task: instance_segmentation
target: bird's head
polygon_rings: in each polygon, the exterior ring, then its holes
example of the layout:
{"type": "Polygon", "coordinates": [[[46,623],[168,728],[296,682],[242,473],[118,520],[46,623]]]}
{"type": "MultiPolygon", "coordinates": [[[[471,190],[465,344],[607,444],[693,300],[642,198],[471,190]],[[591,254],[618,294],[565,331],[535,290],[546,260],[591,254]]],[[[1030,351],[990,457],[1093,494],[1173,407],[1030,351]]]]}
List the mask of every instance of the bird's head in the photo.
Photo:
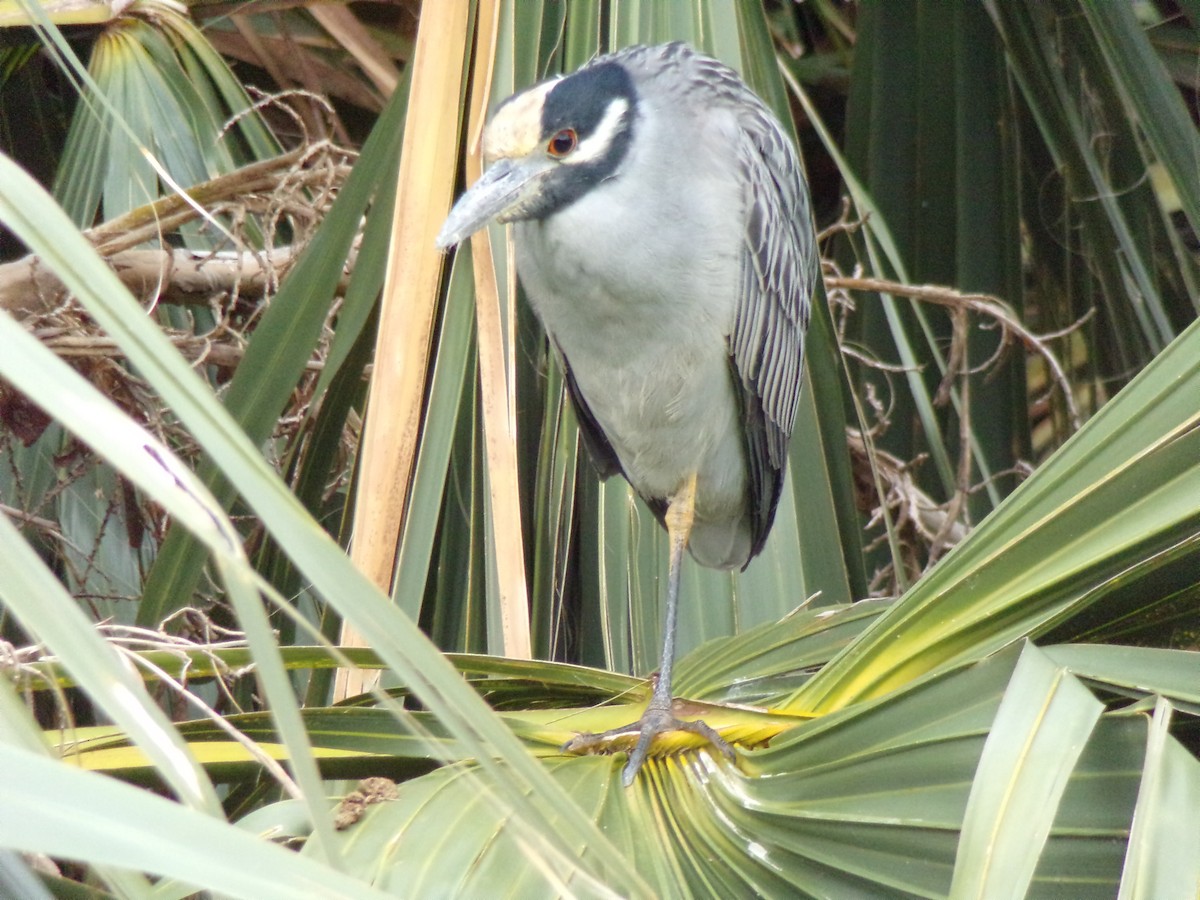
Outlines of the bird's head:
{"type": "Polygon", "coordinates": [[[437,246],[444,250],[462,241],[494,219],[500,222],[545,218],[576,200],[597,184],[613,175],[629,150],[637,98],[632,79],[624,66],[610,60],[585,67],[570,75],[547,81],[511,96],[496,109],[483,134],[483,155],[488,170],[456,203],[438,235],[437,246]]]}

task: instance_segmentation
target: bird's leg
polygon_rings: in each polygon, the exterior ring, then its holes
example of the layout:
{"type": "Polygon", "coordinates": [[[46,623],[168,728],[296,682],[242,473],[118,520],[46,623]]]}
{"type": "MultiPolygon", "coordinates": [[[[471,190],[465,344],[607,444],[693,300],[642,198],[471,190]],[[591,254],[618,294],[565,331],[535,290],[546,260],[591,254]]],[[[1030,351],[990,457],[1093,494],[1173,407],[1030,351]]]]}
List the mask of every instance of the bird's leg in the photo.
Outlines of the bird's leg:
{"type": "Polygon", "coordinates": [[[678,720],[673,713],[672,674],[675,651],[675,638],[681,565],[694,519],[696,476],[693,472],[678,492],[670,499],[665,517],[670,547],[667,598],[664,626],[664,643],[659,674],[649,703],[641,719],[631,725],[596,735],[581,735],[567,744],[564,749],[584,751],[600,746],[609,740],[636,730],[640,736],[621,775],[623,783],[629,787],[646,758],[655,736],[670,731],[687,731],[701,735],[730,759],[734,755],[731,746],[704,722],[678,720]]]}
{"type": "Polygon", "coordinates": [[[679,492],[670,498],[665,517],[669,541],[669,562],[665,618],[663,627],[664,641],[658,677],[649,704],[640,721],[640,733],[638,742],[628,759],[622,775],[624,785],[629,787],[646,757],[650,746],[656,734],[672,729],[677,723],[672,711],[673,699],[672,688],[679,587],[683,556],[690,534],[694,518],[696,476],[693,472],[679,492]]]}

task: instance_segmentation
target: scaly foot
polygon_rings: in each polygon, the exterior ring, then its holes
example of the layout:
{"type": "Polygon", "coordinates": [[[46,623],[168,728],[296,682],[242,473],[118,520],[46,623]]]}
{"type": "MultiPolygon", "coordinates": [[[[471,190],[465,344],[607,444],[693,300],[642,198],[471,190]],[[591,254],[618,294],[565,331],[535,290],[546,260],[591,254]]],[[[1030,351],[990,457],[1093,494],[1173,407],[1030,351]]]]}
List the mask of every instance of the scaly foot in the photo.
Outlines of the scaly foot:
{"type": "Polygon", "coordinates": [[[591,754],[612,752],[627,747],[630,740],[637,734],[637,742],[622,773],[623,784],[627,787],[631,785],[638,771],[647,757],[652,743],[657,735],[673,731],[682,731],[697,734],[703,737],[715,748],[731,760],[735,757],[732,747],[713,729],[702,721],[688,721],[677,718],[671,709],[651,704],[638,721],[597,734],[579,734],[563,745],[562,751],[579,754],[591,754]]]}

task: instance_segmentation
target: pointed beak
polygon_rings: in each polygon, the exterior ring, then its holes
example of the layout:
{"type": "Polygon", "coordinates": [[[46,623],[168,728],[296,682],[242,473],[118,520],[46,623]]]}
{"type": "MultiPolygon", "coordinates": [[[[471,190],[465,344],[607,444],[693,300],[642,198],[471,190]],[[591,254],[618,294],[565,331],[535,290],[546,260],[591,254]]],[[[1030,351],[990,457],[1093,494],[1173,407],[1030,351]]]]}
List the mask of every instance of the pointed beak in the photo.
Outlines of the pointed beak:
{"type": "Polygon", "coordinates": [[[469,237],[493,219],[503,222],[511,219],[508,213],[515,212],[539,178],[549,167],[544,161],[528,160],[498,159],[484,174],[455,204],[437,236],[436,245],[441,250],[449,249],[469,237]]]}

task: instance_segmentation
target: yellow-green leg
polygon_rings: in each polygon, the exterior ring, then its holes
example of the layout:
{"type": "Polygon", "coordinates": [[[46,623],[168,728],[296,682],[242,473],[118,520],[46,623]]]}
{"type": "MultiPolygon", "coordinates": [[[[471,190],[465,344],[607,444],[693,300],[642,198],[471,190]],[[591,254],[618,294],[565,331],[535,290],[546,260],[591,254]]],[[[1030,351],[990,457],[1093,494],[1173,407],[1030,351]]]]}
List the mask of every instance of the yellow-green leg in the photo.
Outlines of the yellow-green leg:
{"type": "Polygon", "coordinates": [[[678,493],[670,499],[665,518],[670,546],[667,598],[664,626],[664,643],[658,677],[647,709],[637,722],[599,734],[579,735],[563,748],[568,751],[587,752],[601,748],[617,737],[627,737],[635,729],[640,735],[623,771],[622,779],[625,786],[630,786],[646,758],[656,735],[671,731],[686,731],[701,735],[728,757],[735,755],[729,744],[704,722],[679,720],[673,713],[672,678],[681,565],[694,519],[696,476],[692,473],[678,493]]]}

